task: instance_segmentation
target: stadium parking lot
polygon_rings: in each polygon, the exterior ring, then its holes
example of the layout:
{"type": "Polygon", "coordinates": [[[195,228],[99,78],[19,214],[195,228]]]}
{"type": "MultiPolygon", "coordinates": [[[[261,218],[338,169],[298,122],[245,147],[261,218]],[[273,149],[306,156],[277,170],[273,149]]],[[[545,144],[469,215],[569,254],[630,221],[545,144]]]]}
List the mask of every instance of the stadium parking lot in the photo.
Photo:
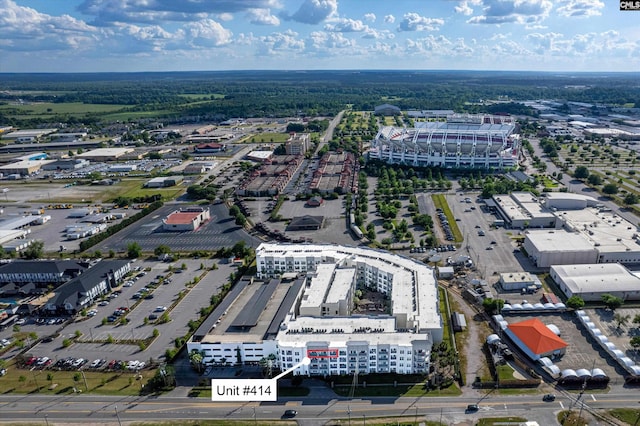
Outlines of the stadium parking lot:
{"type": "MultiPolygon", "coordinates": [[[[223,284],[228,281],[229,274],[237,269],[232,265],[212,259],[181,259],[173,264],[154,261],[136,261],[131,265],[142,269],[133,273],[132,278],[144,271],[145,275],[137,279],[131,287],[120,286],[115,290],[121,293],[116,297],[106,297],[110,304],[98,307],[99,301],[91,308],[98,312],[93,316],[63,324],[47,325],[40,325],[31,320],[22,327],[22,331],[33,332],[40,337],[60,334],[48,342],[43,341],[32,348],[25,356],[38,358],[47,357],[52,360],[51,366],[61,359],[72,358],[86,360],[82,367],[97,359],[125,361],[156,361],[163,358],[167,349],[174,347],[174,340],[185,335],[188,330],[188,322],[198,318],[200,309],[209,306],[211,296],[218,293],[223,284]],[[121,308],[127,308],[127,324],[103,323],[103,319],[121,308]],[[219,269],[207,271],[206,276],[202,279],[180,300],[178,296],[194,278],[204,273],[200,266],[211,267],[215,261],[219,269]],[[156,310],[159,305],[165,307],[170,320],[165,323],[150,321],[145,325],[145,319],[156,310]],[[153,295],[153,299],[135,299],[131,297],[143,287],[148,287],[153,295]],[[160,333],[154,341],[142,351],[137,341],[151,337],[155,328],[160,333]],[[153,290],[152,281],[159,281],[159,276],[172,280],[167,284],[159,284],[153,290]],[[166,271],[170,265],[179,270],[184,262],[186,269],[179,273],[166,271]],[[65,348],[62,342],[66,339],[74,343],[65,348]],[[111,336],[113,343],[106,342],[111,336]]],[[[0,337],[11,338],[12,330],[4,330],[0,337]]],[[[100,368],[107,368],[106,362],[100,368]]]]}

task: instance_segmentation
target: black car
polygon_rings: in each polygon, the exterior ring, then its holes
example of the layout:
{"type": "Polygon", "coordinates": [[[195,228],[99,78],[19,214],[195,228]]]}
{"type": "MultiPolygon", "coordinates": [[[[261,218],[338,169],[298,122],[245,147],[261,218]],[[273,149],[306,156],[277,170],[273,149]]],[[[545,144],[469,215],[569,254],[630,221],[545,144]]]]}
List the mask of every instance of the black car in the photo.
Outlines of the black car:
{"type": "Polygon", "coordinates": [[[477,404],[469,404],[468,406],[467,404],[466,412],[475,412],[479,410],[479,408],[477,404]]]}
{"type": "Polygon", "coordinates": [[[282,417],[285,418],[292,418],[296,416],[298,411],[290,409],[285,411],[282,417]]]}
{"type": "Polygon", "coordinates": [[[547,402],[551,402],[555,401],[556,397],[554,394],[547,394],[543,396],[543,401],[547,402]]]}

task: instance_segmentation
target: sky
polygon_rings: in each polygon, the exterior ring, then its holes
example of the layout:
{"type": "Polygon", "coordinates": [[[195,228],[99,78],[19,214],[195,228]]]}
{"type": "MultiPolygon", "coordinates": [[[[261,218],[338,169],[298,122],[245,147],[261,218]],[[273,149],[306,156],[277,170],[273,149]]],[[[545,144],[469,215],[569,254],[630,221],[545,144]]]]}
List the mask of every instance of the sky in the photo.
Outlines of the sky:
{"type": "Polygon", "coordinates": [[[0,72],[127,72],[160,71],[387,69],[396,70],[495,70],[569,72],[626,71],[640,72],[640,11],[621,11],[619,0],[0,0],[0,72]]]}

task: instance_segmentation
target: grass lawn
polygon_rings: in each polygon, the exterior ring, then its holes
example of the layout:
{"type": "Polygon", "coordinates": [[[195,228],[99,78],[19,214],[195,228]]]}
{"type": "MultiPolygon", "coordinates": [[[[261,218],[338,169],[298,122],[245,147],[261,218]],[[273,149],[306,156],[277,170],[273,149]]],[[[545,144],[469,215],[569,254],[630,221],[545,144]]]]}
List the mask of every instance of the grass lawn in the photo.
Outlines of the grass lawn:
{"type": "MultiPolygon", "coordinates": [[[[433,390],[429,391],[425,390],[423,384],[409,385],[400,385],[394,386],[391,384],[382,386],[377,385],[375,386],[371,385],[364,388],[359,385],[354,391],[354,397],[394,396],[411,397],[427,397],[450,396],[456,396],[461,395],[461,391],[457,386],[453,385],[448,388],[437,390],[433,390]]],[[[351,391],[351,386],[345,385],[336,385],[333,390],[337,394],[345,397],[350,395],[351,391]]]]}
{"type": "Polygon", "coordinates": [[[17,368],[14,362],[10,362],[5,367],[8,373],[0,379],[0,386],[4,393],[30,394],[37,393],[51,395],[71,394],[75,388],[84,393],[100,395],[121,395],[125,396],[138,395],[143,385],[155,375],[155,370],[144,370],[139,373],[143,378],[137,381],[135,373],[126,371],[108,372],[98,372],[88,371],[84,372],[84,377],[78,371],[64,371],[30,370],[17,368]]]}
{"type": "Polygon", "coordinates": [[[251,136],[250,142],[255,143],[283,143],[287,141],[290,137],[289,133],[275,133],[265,132],[251,136]]]}
{"type": "Polygon", "coordinates": [[[497,370],[499,380],[513,380],[514,378],[513,374],[514,372],[513,368],[507,364],[505,365],[501,365],[497,366],[496,370],[497,370]]]}
{"type": "Polygon", "coordinates": [[[621,421],[625,422],[626,424],[633,425],[637,423],[640,424],[640,409],[620,408],[622,409],[614,409],[607,412],[612,416],[621,421]]]}
{"type": "Polygon", "coordinates": [[[565,426],[587,426],[588,424],[584,417],[579,417],[578,415],[579,413],[575,411],[568,411],[564,410],[557,414],[557,419],[559,424],[565,426]]]}

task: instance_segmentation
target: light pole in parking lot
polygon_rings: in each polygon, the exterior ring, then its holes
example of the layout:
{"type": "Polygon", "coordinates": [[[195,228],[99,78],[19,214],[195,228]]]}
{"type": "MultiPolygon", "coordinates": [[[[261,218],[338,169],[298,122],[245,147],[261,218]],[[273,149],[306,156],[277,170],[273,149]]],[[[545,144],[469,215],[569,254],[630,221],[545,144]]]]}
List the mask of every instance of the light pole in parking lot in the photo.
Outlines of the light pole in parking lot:
{"type": "Polygon", "coordinates": [[[48,420],[48,416],[46,413],[44,416],[46,424],[46,426],[49,426],[48,420]]]}

